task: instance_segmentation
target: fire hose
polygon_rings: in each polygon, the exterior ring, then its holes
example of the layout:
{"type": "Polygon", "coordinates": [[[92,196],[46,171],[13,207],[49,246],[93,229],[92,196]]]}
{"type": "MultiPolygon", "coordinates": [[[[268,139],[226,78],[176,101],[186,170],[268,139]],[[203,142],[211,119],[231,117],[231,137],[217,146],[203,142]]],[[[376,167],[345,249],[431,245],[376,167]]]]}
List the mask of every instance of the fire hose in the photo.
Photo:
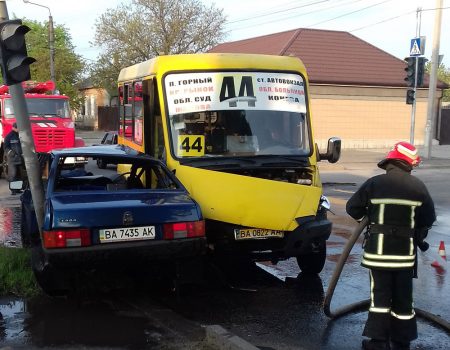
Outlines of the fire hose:
{"type": "MultiPolygon", "coordinates": [[[[357,302],[347,305],[332,311],[330,307],[332,298],[338,281],[345,263],[356,241],[369,222],[366,216],[357,226],[350,237],[336,265],[336,267],[330,280],[323,304],[323,308],[325,315],[332,319],[338,318],[352,312],[362,311],[367,310],[370,303],[370,299],[357,302]]],[[[421,317],[440,326],[442,328],[448,332],[450,332],[450,323],[442,318],[436,315],[418,308],[414,308],[416,314],[421,317]]]]}

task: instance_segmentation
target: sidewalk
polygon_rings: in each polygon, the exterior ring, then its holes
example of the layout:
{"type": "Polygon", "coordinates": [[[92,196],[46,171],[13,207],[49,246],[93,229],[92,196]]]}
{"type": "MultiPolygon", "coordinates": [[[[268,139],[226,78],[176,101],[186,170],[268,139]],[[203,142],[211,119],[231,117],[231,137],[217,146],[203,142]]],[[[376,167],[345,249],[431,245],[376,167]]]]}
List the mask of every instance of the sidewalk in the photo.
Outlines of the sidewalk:
{"type": "MultiPolygon", "coordinates": [[[[377,163],[384,158],[389,151],[389,149],[341,149],[341,158],[337,163],[333,164],[329,163],[325,160],[319,163],[319,168],[326,170],[344,170],[355,169],[368,166],[376,166],[377,163]]],[[[421,155],[422,161],[419,167],[428,168],[435,168],[450,167],[450,145],[433,145],[431,151],[431,159],[424,158],[424,154],[425,150],[421,147],[418,147],[420,157],[421,155]]]]}
{"type": "MultiPolygon", "coordinates": [[[[377,164],[380,160],[384,158],[389,151],[389,149],[342,149],[340,160],[334,164],[329,163],[324,160],[319,163],[320,168],[325,170],[340,169],[352,169],[360,167],[368,163],[372,166],[377,164]]],[[[420,167],[431,168],[450,167],[450,145],[433,145],[431,152],[431,159],[424,158],[424,151],[423,147],[419,146],[419,153],[422,158],[422,162],[420,167]]],[[[99,144],[101,141],[105,132],[100,130],[95,131],[87,130],[82,130],[76,129],[76,136],[81,137],[85,141],[86,145],[99,144]]]]}

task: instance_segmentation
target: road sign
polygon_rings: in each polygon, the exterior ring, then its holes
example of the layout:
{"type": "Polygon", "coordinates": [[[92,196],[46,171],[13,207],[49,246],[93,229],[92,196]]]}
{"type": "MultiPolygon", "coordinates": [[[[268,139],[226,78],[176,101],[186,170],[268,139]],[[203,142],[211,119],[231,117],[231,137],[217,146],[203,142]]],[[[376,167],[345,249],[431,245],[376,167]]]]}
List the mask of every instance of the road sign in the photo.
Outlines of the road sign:
{"type": "Polygon", "coordinates": [[[422,55],[421,50],[421,38],[413,38],[415,39],[411,39],[410,52],[410,56],[418,56],[422,55]]]}

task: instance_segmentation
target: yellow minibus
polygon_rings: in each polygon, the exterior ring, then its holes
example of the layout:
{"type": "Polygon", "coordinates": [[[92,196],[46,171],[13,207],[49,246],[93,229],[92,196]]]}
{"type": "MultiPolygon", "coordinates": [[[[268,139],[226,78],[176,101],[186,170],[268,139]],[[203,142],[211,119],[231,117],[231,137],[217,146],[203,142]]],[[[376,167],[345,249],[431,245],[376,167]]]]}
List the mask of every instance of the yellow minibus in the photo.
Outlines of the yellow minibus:
{"type": "Polygon", "coordinates": [[[341,143],[339,138],[329,138],[327,152],[320,154],[313,139],[312,116],[309,102],[307,73],[300,59],[293,57],[245,54],[220,54],[206,53],[160,56],[121,70],[118,81],[120,118],[119,143],[163,160],[187,188],[191,195],[200,205],[206,221],[206,234],[209,248],[216,253],[250,258],[256,261],[269,260],[274,262],[292,257],[297,259],[300,269],[306,273],[317,273],[322,270],[326,257],[326,242],[331,232],[331,223],[327,218],[328,201],[323,195],[317,162],[324,159],[334,163],[339,159],[341,143]]]}

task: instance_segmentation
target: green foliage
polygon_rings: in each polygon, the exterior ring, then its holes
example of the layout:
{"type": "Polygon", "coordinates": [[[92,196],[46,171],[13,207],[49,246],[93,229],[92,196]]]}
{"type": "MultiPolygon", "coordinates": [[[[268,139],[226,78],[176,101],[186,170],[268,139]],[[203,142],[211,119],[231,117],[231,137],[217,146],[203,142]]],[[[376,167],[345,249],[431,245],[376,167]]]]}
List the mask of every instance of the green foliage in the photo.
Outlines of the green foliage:
{"type": "MultiPolygon", "coordinates": [[[[450,86],[450,68],[445,67],[444,63],[439,65],[438,70],[438,80],[439,80],[446,83],[450,86]]],[[[443,97],[442,101],[445,102],[449,102],[450,100],[450,89],[446,89],[443,93],[443,97]]],[[[426,71],[429,75],[431,71],[431,64],[429,61],[426,65],[426,71]]]]}
{"type": "Polygon", "coordinates": [[[40,290],[36,283],[30,264],[30,251],[26,249],[0,247],[0,295],[12,294],[23,297],[31,297],[39,294],[40,290]]]}
{"type": "Polygon", "coordinates": [[[175,54],[204,52],[221,42],[225,36],[223,27],[226,19],[222,10],[212,5],[208,7],[198,0],[133,0],[131,4],[122,4],[113,9],[107,9],[105,13],[97,18],[94,45],[103,49],[97,62],[93,67],[91,75],[96,85],[105,87],[111,93],[115,94],[117,79],[121,68],[144,61],[162,54],[175,54]]]}
{"type": "MultiPolygon", "coordinates": [[[[75,53],[75,49],[72,43],[72,39],[67,29],[62,25],[54,25],[54,45],[55,49],[54,60],[56,87],[59,92],[70,97],[71,105],[72,109],[76,109],[81,103],[76,84],[80,81],[81,75],[85,68],[85,63],[81,57],[75,53]]],[[[26,19],[22,22],[32,30],[26,34],[26,39],[28,56],[35,58],[37,61],[30,66],[32,80],[39,81],[45,81],[50,80],[50,56],[48,22],[44,23],[26,19]]]]}

